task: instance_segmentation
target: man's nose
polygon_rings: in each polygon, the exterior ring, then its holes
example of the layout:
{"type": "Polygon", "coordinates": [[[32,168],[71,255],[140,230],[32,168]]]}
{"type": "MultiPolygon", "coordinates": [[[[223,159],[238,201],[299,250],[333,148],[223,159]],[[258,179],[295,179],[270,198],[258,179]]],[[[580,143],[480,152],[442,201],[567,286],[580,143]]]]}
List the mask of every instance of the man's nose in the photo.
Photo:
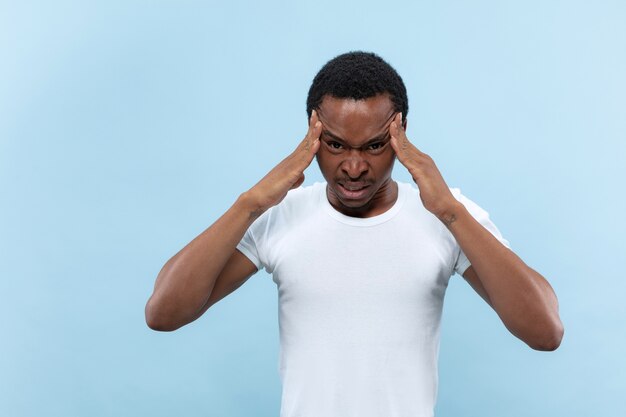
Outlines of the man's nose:
{"type": "Polygon", "coordinates": [[[354,149],[350,151],[350,154],[346,160],[344,160],[341,167],[343,172],[350,178],[354,180],[359,178],[368,171],[369,167],[368,163],[361,155],[359,150],[354,150],[354,149]]]}

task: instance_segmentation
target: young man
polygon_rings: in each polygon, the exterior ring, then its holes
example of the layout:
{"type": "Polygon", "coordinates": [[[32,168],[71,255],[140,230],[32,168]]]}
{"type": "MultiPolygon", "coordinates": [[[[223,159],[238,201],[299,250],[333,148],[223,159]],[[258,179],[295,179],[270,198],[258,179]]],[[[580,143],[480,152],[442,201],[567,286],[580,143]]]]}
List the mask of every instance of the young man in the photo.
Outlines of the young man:
{"type": "Polygon", "coordinates": [[[445,182],[432,159],[414,146],[405,135],[408,104],[404,82],[392,67],[373,53],[354,52],[341,55],[328,62],[314,78],[307,101],[310,129],[296,150],[241,196],[225,214],[166,263],[157,278],[154,292],[146,307],[146,320],[151,329],[172,331],[200,317],[209,308],[241,285],[261,267],[271,274],[278,287],[281,355],[279,367],[283,388],[281,417],[345,417],[432,416],[436,399],[440,319],[448,280],[455,272],[461,274],[498,315],[512,333],[536,350],[554,350],[559,346],[563,333],[556,296],[547,281],[516,256],[489,217],[488,213],[445,182]],[[304,171],[315,156],[326,182],[303,187],[304,171]],[[396,158],[411,174],[415,184],[395,182],[390,176],[396,158]]]}

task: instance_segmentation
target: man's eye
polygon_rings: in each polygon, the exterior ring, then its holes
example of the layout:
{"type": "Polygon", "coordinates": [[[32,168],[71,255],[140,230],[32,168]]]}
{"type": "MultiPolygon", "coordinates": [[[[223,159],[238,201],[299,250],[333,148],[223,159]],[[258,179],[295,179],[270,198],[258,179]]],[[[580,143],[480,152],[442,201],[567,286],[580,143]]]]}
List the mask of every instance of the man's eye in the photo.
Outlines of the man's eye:
{"type": "Polygon", "coordinates": [[[381,142],[377,142],[369,145],[367,148],[368,151],[373,154],[379,154],[383,152],[384,152],[386,143],[381,142]]]}
{"type": "Polygon", "coordinates": [[[334,149],[341,149],[342,147],[342,145],[337,142],[328,142],[329,146],[334,149]]]}

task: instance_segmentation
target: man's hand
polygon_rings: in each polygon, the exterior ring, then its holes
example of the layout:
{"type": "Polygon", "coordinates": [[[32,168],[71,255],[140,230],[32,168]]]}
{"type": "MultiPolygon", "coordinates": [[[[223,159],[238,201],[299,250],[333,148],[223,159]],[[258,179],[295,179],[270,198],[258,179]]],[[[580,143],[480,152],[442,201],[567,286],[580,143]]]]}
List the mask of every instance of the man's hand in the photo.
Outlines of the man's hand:
{"type": "Polygon", "coordinates": [[[289,190],[299,187],[303,182],[305,177],[303,172],[311,163],[320,146],[320,142],[319,137],[322,130],[322,125],[318,118],[316,111],[313,110],[309,123],[309,128],[305,137],[298,146],[293,153],[288,156],[275,167],[253,187],[246,194],[254,208],[253,215],[258,216],[271,207],[281,202],[285,197],[289,190]]]}
{"type": "Polygon", "coordinates": [[[402,113],[398,113],[391,124],[390,128],[391,140],[391,144],[400,162],[407,168],[418,187],[420,192],[420,196],[425,208],[445,223],[455,220],[450,218],[450,213],[454,213],[454,208],[461,204],[451,193],[446,183],[431,157],[417,149],[407,138],[404,128],[401,127],[402,121],[402,113]]]}

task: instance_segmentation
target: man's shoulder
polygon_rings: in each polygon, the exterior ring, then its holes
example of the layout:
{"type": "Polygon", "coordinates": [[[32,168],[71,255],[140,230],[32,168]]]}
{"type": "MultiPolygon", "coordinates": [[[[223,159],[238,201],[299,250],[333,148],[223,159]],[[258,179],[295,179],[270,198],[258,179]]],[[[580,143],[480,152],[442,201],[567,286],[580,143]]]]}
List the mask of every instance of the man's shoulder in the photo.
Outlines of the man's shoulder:
{"type": "Polygon", "coordinates": [[[319,199],[321,191],[325,189],[326,183],[324,182],[316,182],[309,185],[299,187],[288,191],[287,195],[285,197],[278,206],[294,205],[301,204],[311,204],[319,199]]]}
{"type": "MultiPolygon", "coordinates": [[[[412,182],[408,182],[398,181],[396,180],[398,187],[402,187],[405,191],[413,193],[414,197],[415,195],[419,196],[419,189],[416,185],[416,184],[412,182]]],[[[460,188],[456,187],[452,187],[450,186],[448,187],[452,194],[458,199],[462,194],[460,188]]]]}
{"type": "Polygon", "coordinates": [[[321,193],[325,190],[326,182],[315,182],[313,184],[296,188],[288,191],[284,199],[278,204],[272,207],[266,214],[272,217],[289,217],[301,215],[303,212],[307,212],[311,210],[316,210],[319,206],[321,193]]]}

